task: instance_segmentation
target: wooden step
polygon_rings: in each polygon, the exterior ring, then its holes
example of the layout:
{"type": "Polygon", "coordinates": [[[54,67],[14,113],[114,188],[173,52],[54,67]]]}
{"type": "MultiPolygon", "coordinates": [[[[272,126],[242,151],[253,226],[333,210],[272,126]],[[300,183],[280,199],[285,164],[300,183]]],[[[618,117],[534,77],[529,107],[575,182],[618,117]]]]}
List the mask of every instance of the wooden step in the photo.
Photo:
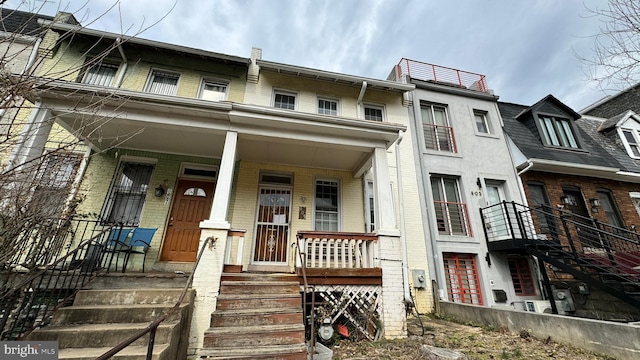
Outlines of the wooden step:
{"type": "Polygon", "coordinates": [[[270,281],[221,281],[220,294],[300,294],[300,287],[298,282],[270,281]]]}
{"type": "Polygon", "coordinates": [[[305,344],[304,331],[304,325],[302,323],[295,325],[270,325],[254,326],[224,327],[210,328],[205,331],[203,347],[252,347],[272,345],[286,345],[305,344]]]}
{"type": "Polygon", "coordinates": [[[268,308],[248,309],[218,310],[213,313],[211,317],[211,327],[217,327],[230,326],[234,327],[243,326],[247,326],[299,324],[303,321],[302,309],[299,307],[297,308],[268,308]]]}
{"type": "Polygon", "coordinates": [[[300,293],[294,294],[232,294],[232,295],[221,293],[217,300],[217,309],[222,310],[261,308],[283,308],[302,307],[302,298],[300,293]]]}
{"type": "Polygon", "coordinates": [[[224,359],[241,359],[270,360],[307,360],[306,346],[302,344],[295,344],[293,345],[271,345],[249,348],[223,347],[204,349],[198,354],[202,357],[211,360],[224,359]]]}

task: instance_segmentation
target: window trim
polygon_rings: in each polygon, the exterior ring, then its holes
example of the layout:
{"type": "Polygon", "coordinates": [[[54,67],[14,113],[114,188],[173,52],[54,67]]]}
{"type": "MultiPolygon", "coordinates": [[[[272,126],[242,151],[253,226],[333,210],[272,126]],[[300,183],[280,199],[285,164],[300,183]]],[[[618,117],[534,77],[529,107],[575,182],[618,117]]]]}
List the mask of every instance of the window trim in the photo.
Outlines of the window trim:
{"type": "Polygon", "coordinates": [[[434,218],[436,221],[436,228],[439,235],[446,236],[456,236],[473,237],[473,231],[468,209],[468,203],[466,203],[461,183],[461,177],[459,176],[436,173],[429,174],[429,184],[431,200],[434,210],[434,218]],[[462,217],[460,224],[463,228],[464,233],[458,233],[454,232],[451,220],[451,211],[448,204],[459,204],[462,217]],[[446,189],[444,183],[445,179],[455,180],[456,188],[456,194],[459,201],[454,202],[446,199],[446,189]],[[445,223],[445,229],[441,231],[438,227],[438,215],[437,211],[438,205],[436,201],[440,202],[440,205],[445,205],[443,214],[445,223]],[[435,199],[433,192],[433,182],[434,178],[438,178],[439,191],[445,195],[445,201],[435,199]]]}
{"type": "Polygon", "coordinates": [[[489,111],[480,109],[474,109],[472,110],[474,126],[474,131],[477,135],[488,136],[495,135],[493,128],[493,125],[490,119],[489,115],[489,111]],[[483,117],[484,121],[483,122],[487,130],[486,132],[480,131],[478,128],[478,123],[476,119],[478,115],[483,117]]]}
{"type": "Polygon", "coordinates": [[[515,296],[537,296],[536,282],[534,277],[534,273],[531,269],[531,265],[527,257],[521,256],[513,256],[511,255],[507,257],[507,264],[509,269],[515,296]],[[511,264],[513,261],[515,265],[515,274],[512,270],[511,264]],[[520,286],[520,291],[519,293],[516,287],[516,279],[520,286]],[[527,287],[526,285],[528,285],[532,292],[526,292],[527,287]],[[529,283],[525,284],[525,282],[529,283]]]}
{"type": "Polygon", "coordinates": [[[332,182],[336,182],[337,192],[337,208],[336,212],[337,216],[337,232],[342,231],[342,223],[343,211],[342,207],[343,203],[342,198],[342,185],[340,179],[335,178],[323,177],[318,177],[314,179],[312,192],[313,194],[313,217],[312,222],[314,230],[318,230],[316,227],[317,203],[316,187],[320,181],[332,182]]]}
{"type": "Polygon", "coordinates": [[[213,182],[217,181],[217,177],[219,172],[219,166],[217,165],[198,163],[182,162],[180,165],[179,178],[184,179],[196,179],[206,181],[213,181],[213,182]],[[189,169],[209,171],[215,171],[215,176],[212,177],[203,175],[184,174],[189,169]]]}
{"type": "Polygon", "coordinates": [[[284,110],[297,110],[298,106],[298,93],[293,91],[288,90],[274,89],[272,97],[272,107],[277,109],[284,110]],[[294,102],[293,109],[285,108],[276,106],[276,96],[279,95],[290,96],[294,98],[294,102]]]}
{"type": "Polygon", "coordinates": [[[618,134],[621,139],[627,153],[630,157],[636,159],[640,159],[640,130],[631,128],[618,128],[617,130],[618,134]],[[630,132],[632,136],[635,140],[635,148],[639,151],[639,155],[635,155],[633,152],[632,147],[625,135],[625,131],[630,132]]]}
{"type": "Polygon", "coordinates": [[[122,63],[116,61],[102,60],[92,64],[91,63],[97,59],[93,58],[87,58],[80,74],[77,82],[87,85],[94,86],[101,86],[112,87],[116,79],[122,63]],[[115,71],[111,80],[108,85],[102,85],[90,83],[86,82],[88,75],[90,70],[96,67],[96,66],[100,67],[104,66],[110,68],[115,68],[115,71]]]}
{"type": "Polygon", "coordinates": [[[600,207],[605,214],[607,218],[607,222],[610,226],[622,228],[625,228],[625,223],[620,211],[613,193],[611,190],[604,188],[597,188],[596,193],[600,202],[600,207]],[[607,212],[601,195],[607,196],[607,200],[609,200],[612,202],[610,204],[612,208],[611,210],[612,215],[615,216],[616,220],[620,224],[612,224],[610,220],[609,214],[607,212]]]}
{"type": "MultiPolygon", "coordinates": [[[[338,116],[341,114],[340,104],[340,100],[337,98],[328,97],[324,96],[318,96],[316,101],[317,109],[317,113],[321,115],[338,116]],[[320,112],[321,108],[319,103],[320,101],[331,102],[336,104],[336,112],[335,114],[331,114],[325,113],[320,112]]],[[[331,111],[331,109],[328,110],[331,111]]]]}
{"type": "Polygon", "coordinates": [[[230,82],[226,80],[206,77],[202,77],[200,82],[200,86],[198,91],[197,98],[202,100],[211,101],[224,101],[228,100],[229,90],[230,86],[230,82]],[[205,84],[210,83],[224,85],[225,87],[223,98],[219,100],[214,100],[204,99],[202,96],[205,90],[205,84]]]}
{"type": "Polygon", "coordinates": [[[538,112],[534,113],[534,121],[542,142],[545,147],[550,147],[559,149],[574,150],[583,150],[579,136],[574,123],[569,117],[564,117],[560,115],[538,112]],[[563,140],[561,137],[560,128],[566,135],[566,127],[556,125],[564,121],[566,121],[570,131],[572,139],[575,143],[576,147],[571,147],[571,141],[568,137],[569,146],[563,145],[563,140]],[[551,121],[551,125],[554,131],[553,134],[549,132],[546,124],[543,118],[547,118],[551,121]],[[551,135],[553,135],[558,143],[558,145],[554,144],[551,135]]]}
{"type": "MultiPolygon", "coordinates": [[[[484,301],[482,291],[482,287],[481,278],[478,269],[478,255],[471,253],[443,252],[442,255],[446,289],[447,293],[447,299],[452,302],[458,303],[478,305],[484,305],[484,301]],[[466,260],[470,260],[473,266],[472,273],[476,287],[475,293],[470,287],[467,289],[462,286],[466,283],[460,280],[458,270],[463,269],[458,266],[460,257],[466,260]],[[457,285],[460,287],[459,292],[454,294],[453,289],[453,285],[451,282],[451,276],[456,275],[457,285]],[[450,271],[450,269],[447,265],[450,260],[455,261],[454,275],[450,271]],[[471,302],[465,302],[464,290],[468,291],[471,302]],[[456,301],[456,294],[460,297],[456,301]],[[476,299],[473,298],[475,294],[476,299]],[[474,302],[475,299],[478,303],[474,302]]],[[[468,279],[468,268],[466,274],[468,279]]]]}
{"type": "Polygon", "coordinates": [[[376,228],[375,200],[375,191],[374,184],[373,180],[369,179],[364,179],[364,199],[365,221],[365,232],[374,232],[376,228]]]}
{"type": "Polygon", "coordinates": [[[363,106],[363,119],[371,121],[382,122],[386,121],[385,107],[384,105],[380,105],[368,103],[364,103],[363,106]],[[380,120],[374,119],[367,119],[366,114],[367,107],[368,108],[381,111],[381,118],[380,120]]]}
{"type": "Polygon", "coordinates": [[[455,133],[449,115],[449,106],[446,104],[424,101],[420,101],[421,134],[423,151],[448,154],[458,154],[455,137],[455,133]],[[435,123],[435,116],[434,107],[443,108],[445,125],[441,125],[427,122],[422,111],[429,107],[431,115],[435,123]],[[427,147],[427,140],[425,134],[425,128],[427,125],[430,132],[434,132],[435,136],[433,140],[435,147],[433,148],[427,147]],[[447,137],[446,142],[447,146],[451,148],[449,150],[445,149],[441,145],[443,140],[439,138],[439,134],[438,129],[445,129],[447,137]]]}
{"type": "Polygon", "coordinates": [[[180,83],[182,77],[180,72],[172,71],[159,68],[151,68],[144,88],[144,92],[158,95],[173,96],[177,96],[178,91],[180,83]],[[176,90],[174,94],[164,94],[150,91],[156,74],[157,73],[163,73],[167,75],[173,75],[177,76],[177,79],[175,87],[176,90]]]}

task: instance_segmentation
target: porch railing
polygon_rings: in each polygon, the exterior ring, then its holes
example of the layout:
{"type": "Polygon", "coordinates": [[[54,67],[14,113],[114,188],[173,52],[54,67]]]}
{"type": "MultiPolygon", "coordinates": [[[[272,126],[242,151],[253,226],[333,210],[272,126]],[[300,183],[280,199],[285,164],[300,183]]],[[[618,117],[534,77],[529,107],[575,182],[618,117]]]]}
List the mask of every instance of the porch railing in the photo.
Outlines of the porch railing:
{"type": "Polygon", "coordinates": [[[438,230],[441,234],[455,235],[472,236],[471,226],[469,220],[468,209],[466,203],[441,201],[434,201],[435,210],[438,230]]]}
{"type": "MultiPolygon", "coordinates": [[[[2,340],[21,340],[36,328],[46,326],[57,309],[69,304],[79,289],[83,288],[102,272],[108,271],[113,259],[113,253],[106,250],[110,232],[117,229],[110,225],[102,225],[98,221],[68,219],[64,221],[64,228],[51,228],[49,238],[43,233],[30,240],[40,245],[27,244],[22,248],[27,251],[4,259],[4,266],[0,280],[0,327],[2,340]],[[57,247],[64,243],[66,245],[54,252],[60,256],[52,260],[50,255],[39,254],[53,248],[51,242],[55,242],[57,247]]],[[[28,239],[26,236],[19,239],[28,239]]]]}
{"type": "Polygon", "coordinates": [[[377,243],[377,236],[373,234],[365,233],[333,232],[313,231],[300,231],[298,234],[299,245],[304,256],[304,262],[297,260],[297,267],[316,268],[372,268],[376,266],[374,262],[377,243]]]}
{"type": "Polygon", "coordinates": [[[233,265],[242,266],[242,259],[244,243],[245,238],[246,230],[234,229],[230,229],[227,236],[224,260],[224,265],[233,265]],[[235,261],[232,257],[232,252],[234,243],[238,243],[235,249],[235,261]]]}

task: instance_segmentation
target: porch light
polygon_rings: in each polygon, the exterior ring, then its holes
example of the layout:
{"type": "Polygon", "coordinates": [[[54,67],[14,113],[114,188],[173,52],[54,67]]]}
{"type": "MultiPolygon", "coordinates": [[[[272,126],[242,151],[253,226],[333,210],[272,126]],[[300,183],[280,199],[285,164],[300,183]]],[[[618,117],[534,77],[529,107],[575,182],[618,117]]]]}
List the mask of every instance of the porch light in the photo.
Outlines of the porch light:
{"type": "Polygon", "coordinates": [[[158,187],[155,188],[154,195],[156,197],[162,197],[164,195],[165,191],[165,190],[162,184],[159,184],[158,187]]]}

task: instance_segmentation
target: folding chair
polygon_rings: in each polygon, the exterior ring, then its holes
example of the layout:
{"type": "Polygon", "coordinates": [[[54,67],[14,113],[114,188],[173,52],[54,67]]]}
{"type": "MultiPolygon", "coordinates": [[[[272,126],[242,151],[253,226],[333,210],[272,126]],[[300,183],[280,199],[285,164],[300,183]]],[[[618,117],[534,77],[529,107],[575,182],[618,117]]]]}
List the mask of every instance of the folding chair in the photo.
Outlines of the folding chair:
{"type": "Polygon", "coordinates": [[[122,272],[124,273],[130,258],[131,254],[143,254],[143,259],[142,272],[144,272],[144,265],[146,258],[147,253],[154,235],[158,228],[135,228],[133,231],[130,239],[126,246],[117,251],[124,253],[124,259],[122,272]]]}

